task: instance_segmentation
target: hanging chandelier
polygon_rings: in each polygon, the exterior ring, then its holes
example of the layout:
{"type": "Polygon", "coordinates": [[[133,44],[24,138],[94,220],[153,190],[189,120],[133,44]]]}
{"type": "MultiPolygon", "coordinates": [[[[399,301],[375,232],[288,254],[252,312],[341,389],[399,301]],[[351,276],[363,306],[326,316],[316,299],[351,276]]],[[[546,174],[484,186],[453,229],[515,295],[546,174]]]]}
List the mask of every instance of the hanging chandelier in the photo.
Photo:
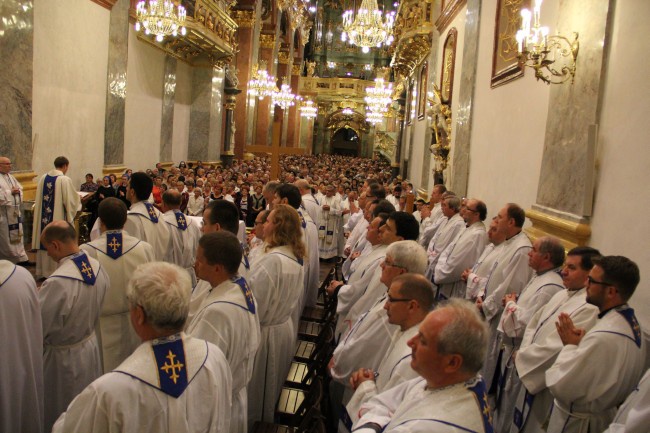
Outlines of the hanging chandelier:
{"type": "Polygon", "coordinates": [[[253,67],[252,79],[248,82],[248,93],[253,96],[256,97],[260,100],[268,96],[272,96],[277,89],[276,84],[276,78],[268,73],[266,70],[266,63],[262,61],[259,66],[256,63],[253,67]]]}
{"type": "Polygon", "coordinates": [[[391,83],[386,84],[383,78],[377,78],[375,81],[375,86],[366,88],[367,95],[365,98],[367,109],[367,115],[366,120],[374,124],[382,121],[389,109],[389,106],[392,101],[391,95],[393,90],[391,83]]]}
{"type": "Polygon", "coordinates": [[[302,100],[300,97],[302,101],[299,108],[301,117],[310,118],[316,118],[318,113],[318,109],[316,105],[313,100],[309,99],[302,100]]]}
{"type": "Polygon", "coordinates": [[[155,34],[157,42],[162,42],[165,36],[176,36],[179,34],[186,35],[186,28],[184,27],[186,16],[186,11],[184,7],[176,4],[170,0],[151,0],[145,1],[143,0],[138,2],[136,7],[137,21],[135,25],[135,30],[139,32],[143,28],[146,35],[155,34]]]}
{"type": "Polygon", "coordinates": [[[276,88],[272,95],[272,104],[276,105],[285,110],[294,105],[295,95],[291,93],[291,89],[289,84],[286,84],[286,78],[283,78],[281,86],[279,90],[276,88]]]}
{"type": "Polygon", "coordinates": [[[352,44],[362,47],[362,51],[367,54],[372,47],[381,47],[382,44],[389,45],[393,42],[393,38],[391,33],[394,22],[395,12],[387,13],[383,19],[382,14],[378,7],[377,0],[363,0],[355,16],[354,10],[346,10],[343,14],[343,32],[341,38],[343,42],[349,41],[352,44]]]}

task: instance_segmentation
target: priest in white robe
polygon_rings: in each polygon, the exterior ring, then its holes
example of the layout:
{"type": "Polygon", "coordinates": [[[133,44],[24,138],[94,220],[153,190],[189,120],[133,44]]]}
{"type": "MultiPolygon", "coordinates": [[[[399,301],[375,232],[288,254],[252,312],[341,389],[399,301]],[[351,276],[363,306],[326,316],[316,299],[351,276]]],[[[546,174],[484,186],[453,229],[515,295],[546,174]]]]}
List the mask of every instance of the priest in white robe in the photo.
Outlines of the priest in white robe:
{"type": "Polygon", "coordinates": [[[335,189],[333,185],[328,185],[326,189],[326,194],[320,202],[321,210],[319,221],[319,228],[318,232],[319,240],[319,257],[322,259],[329,259],[338,256],[338,244],[339,238],[338,233],[342,226],[341,222],[342,216],[342,212],[340,199],[335,194],[335,189]]]}
{"type": "Polygon", "coordinates": [[[137,172],[132,174],[127,187],[127,199],[131,202],[131,206],[127,216],[127,221],[123,229],[131,235],[150,244],[154,249],[156,260],[163,260],[168,252],[170,239],[170,232],[167,224],[162,221],[162,213],[147,201],[153,189],[153,182],[151,178],[143,172],[137,172]]]}
{"type": "Polygon", "coordinates": [[[505,239],[505,234],[497,231],[497,227],[496,218],[493,218],[488,230],[487,235],[490,242],[484,249],[477,261],[471,268],[467,268],[461,275],[461,280],[466,281],[465,299],[475,301],[479,294],[483,294],[490,276],[496,267],[505,239]]]}
{"type": "MultiPolygon", "coordinates": [[[[392,335],[399,328],[390,324],[384,306],[388,294],[384,290],[369,309],[361,314],[356,321],[352,322],[350,329],[342,335],[330,361],[328,368],[331,377],[338,382],[348,386],[350,375],[361,368],[376,370],[381,362],[390,344],[392,335]]],[[[388,247],[386,256],[381,266],[381,282],[384,287],[389,287],[394,279],[400,275],[407,273],[424,274],[427,264],[427,257],[425,251],[413,240],[395,242],[388,247]]]]}
{"type": "Polygon", "coordinates": [[[232,372],[232,407],[230,432],[235,433],[247,433],[248,407],[247,387],[252,375],[255,356],[260,342],[260,326],[256,303],[248,284],[243,277],[238,276],[238,269],[243,252],[236,236],[224,230],[203,235],[200,240],[196,257],[195,267],[198,278],[209,283],[211,288],[198,311],[186,328],[186,332],[190,335],[213,343],[223,351],[232,372]]]}
{"type": "Polygon", "coordinates": [[[613,421],[604,433],[643,433],[647,432],[650,421],[650,370],[647,370],[636,389],[632,392],[620,407],[613,421]]]}
{"type": "Polygon", "coordinates": [[[453,196],[443,198],[441,206],[443,215],[448,220],[443,222],[434,235],[428,245],[427,250],[429,257],[429,264],[426,275],[429,279],[433,280],[435,269],[442,253],[445,249],[462,231],[466,230],[465,222],[460,214],[461,204],[460,198],[453,196]]]}
{"type": "Polygon", "coordinates": [[[260,346],[256,355],[252,379],[249,385],[249,425],[257,421],[273,422],[275,407],[283,384],[287,376],[297,340],[297,331],[293,326],[292,315],[304,290],[304,278],[303,263],[305,252],[301,237],[300,219],[298,213],[289,205],[275,205],[264,226],[266,247],[266,251],[250,274],[250,286],[258,304],[258,311],[261,328],[261,339],[260,346]]]}
{"type": "Polygon", "coordinates": [[[23,198],[23,188],[16,178],[11,173],[11,162],[9,158],[5,157],[0,157],[0,259],[12,261],[12,263],[27,262],[28,258],[24,249],[23,230],[22,208],[23,198]]]}
{"type": "Polygon", "coordinates": [[[486,349],[488,329],[474,307],[465,300],[452,299],[429,314],[419,326],[419,333],[409,341],[412,351],[411,367],[421,376],[406,382],[374,397],[361,407],[360,418],[353,426],[353,431],[361,433],[392,432],[455,432],[467,431],[483,433],[492,433],[491,417],[484,383],[478,374],[486,349]],[[441,332],[450,326],[453,331],[441,332]]]}
{"type": "Polygon", "coordinates": [[[532,248],[529,252],[529,265],[535,273],[518,298],[515,294],[507,294],[504,298],[504,311],[497,329],[502,345],[498,359],[500,359],[497,399],[494,409],[494,426],[497,431],[508,431],[513,419],[516,399],[522,386],[521,382],[517,376],[514,364],[516,353],[519,348],[527,325],[536,311],[546,305],[554,294],[564,289],[559,271],[564,261],[564,247],[558,239],[551,237],[542,237],[535,241],[532,248]]]}
{"type": "Polygon", "coordinates": [[[180,208],[182,200],[181,193],[176,189],[171,189],[162,194],[162,208],[163,214],[162,219],[167,224],[170,234],[170,238],[169,247],[165,256],[164,261],[175,264],[185,269],[190,275],[192,279],[192,285],[195,286],[197,281],[193,265],[195,261],[195,257],[201,232],[201,228],[194,218],[189,218],[181,212],[180,208]]]}
{"type": "Polygon", "coordinates": [[[69,166],[69,160],[62,156],[56,158],[54,162],[54,169],[45,174],[39,179],[35,196],[35,201],[33,219],[32,248],[37,250],[36,259],[36,278],[47,277],[57,268],[56,262],[50,258],[40,242],[41,233],[48,224],[55,220],[64,220],[72,224],[78,211],[82,208],[80,198],[70,178],[66,176],[69,166]]]}
{"type": "Polygon", "coordinates": [[[589,272],[593,265],[592,258],[599,255],[599,251],[589,247],[576,247],[568,252],[561,274],[565,290],[558,292],[532,316],[526,327],[521,345],[515,359],[517,374],[523,386],[518,395],[510,432],[542,433],[546,431],[553,402],[553,398],[546,384],[545,373],[552,365],[563,346],[555,325],[561,312],[568,314],[576,327],[588,330],[596,323],[598,308],[587,303],[585,286],[589,272]]]}
{"type": "Polygon", "coordinates": [[[0,366],[0,432],[28,432],[43,433],[43,416],[44,412],[43,401],[44,390],[43,385],[43,332],[36,284],[31,274],[25,269],[5,260],[0,260],[0,347],[5,348],[0,366]]]}
{"type": "Polygon", "coordinates": [[[354,390],[354,394],[346,406],[346,427],[349,429],[353,423],[357,421],[360,407],[374,396],[407,381],[416,378],[417,374],[411,367],[411,348],[406,343],[419,333],[419,325],[433,307],[435,293],[433,286],[422,274],[403,274],[394,279],[388,292],[384,307],[387,313],[389,323],[400,327],[392,336],[391,343],[385,356],[376,371],[366,368],[361,368],[350,377],[350,384],[354,390]]]}
{"type": "MultiPolygon", "coordinates": [[[[239,212],[235,204],[225,200],[212,200],[206,207],[202,216],[201,230],[203,234],[213,233],[223,230],[227,231],[238,237],[239,230],[239,212]]],[[[193,286],[187,324],[191,323],[193,318],[212,288],[208,282],[199,279],[194,287],[193,286]]],[[[239,268],[238,275],[249,281],[250,263],[244,250],[239,268]]]]}
{"type": "Polygon", "coordinates": [[[487,213],[487,208],[481,200],[469,199],[460,213],[467,227],[465,230],[461,230],[459,235],[444,249],[439,258],[434,271],[434,282],[438,287],[438,298],[447,299],[452,297],[465,298],[467,283],[461,277],[464,271],[475,264],[483,251],[488,240],[484,223],[487,213]]]}
{"type": "Polygon", "coordinates": [[[79,247],[89,256],[97,260],[110,278],[110,285],[104,298],[99,319],[99,327],[97,336],[100,343],[104,373],[111,371],[129,356],[140,344],[140,340],[130,324],[129,307],[126,296],[126,289],[128,280],[139,265],[155,261],[155,256],[152,246],[130,235],[123,230],[127,217],[127,209],[125,204],[117,198],[110,197],[102,200],[98,208],[98,219],[101,235],[96,239],[79,247]]]}
{"type": "Polygon", "coordinates": [[[45,432],[50,431],[53,424],[74,397],[93,381],[103,373],[98,340],[95,332],[99,322],[99,317],[103,300],[110,283],[108,276],[98,261],[90,257],[77,246],[76,233],[73,227],[66,221],[54,221],[44,229],[40,241],[52,259],[58,263],[58,267],[42,285],[38,294],[41,307],[44,345],[43,354],[43,368],[45,393],[45,432]]]}
{"type": "Polygon", "coordinates": [[[503,310],[503,297],[508,294],[519,294],[531,278],[533,271],[528,265],[528,253],[532,247],[531,243],[527,236],[522,230],[525,219],[525,211],[516,204],[508,204],[499,211],[496,220],[497,230],[505,236],[505,240],[500,248],[501,252],[495,266],[482,292],[477,299],[476,305],[483,313],[490,326],[490,337],[487,357],[482,372],[485,381],[488,386],[488,390],[491,396],[496,389],[493,380],[497,366],[497,360],[501,345],[498,336],[497,329],[503,310]]]}
{"type": "Polygon", "coordinates": [[[300,191],[302,200],[302,204],[316,225],[319,226],[319,220],[321,211],[320,204],[317,200],[312,193],[311,187],[306,179],[298,179],[293,183],[298,187],[300,191]]]}
{"type": "Polygon", "coordinates": [[[594,257],[594,266],[590,272],[587,287],[587,302],[599,308],[599,321],[588,331],[577,329],[566,314],[559,315],[558,332],[564,345],[553,365],[546,373],[546,382],[554,398],[554,404],[548,427],[548,433],[579,433],[587,431],[599,432],[605,430],[614,418],[617,408],[634,389],[645,371],[646,344],[642,336],[642,330],[632,308],[627,304],[640,280],[639,269],[635,263],[623,256],[594,257]]]}
{"type": "Polygon", "coordinates": [[[229,366],[221,350],[209,342],[188,336],[181,331],[187,315],[191,285],[189,275],[176,265],[156,262],[140,266],[132,276],[127,291],[134,329],[143,342],[132,355],[113,371],[106,374],[89,385],[70,405],[54,426],[53,433],[106,433],[119,431],[146,433],[191,433],[195,432],[228,433],[230,428],[232,379],[229,366]]]}

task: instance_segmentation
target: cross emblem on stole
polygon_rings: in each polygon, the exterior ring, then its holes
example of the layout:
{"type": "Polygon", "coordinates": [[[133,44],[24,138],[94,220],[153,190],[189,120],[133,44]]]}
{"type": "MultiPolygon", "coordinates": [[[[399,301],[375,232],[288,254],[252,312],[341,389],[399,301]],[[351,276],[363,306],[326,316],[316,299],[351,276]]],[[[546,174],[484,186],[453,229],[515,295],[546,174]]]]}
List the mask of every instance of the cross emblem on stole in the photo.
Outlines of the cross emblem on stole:
{"type": "Polygon", "coordinates": [[[175,360],[176,356],[170,349],[166,357],[169,361],[169,363],[166,362],[160,369],[164,371],[165,373],[169,374],[170,379],[176,384],[180,376],[178,375],[176,370],[180,371],[185,365],[175,360]],[[171,369],[171,375],[169,372],[171,369]]]}
{"type": "Polygon", "coordinates": [[[113,237],[108,245],[112,249],[115,254],[121,245],[117,240],[115,237],[113,237]]]}
{"type": "Polygon", "coordinates": [[[156,217],[156,213],[153,207],[150,207],[148,211],[149,215],[152,217],[156,217]]]}
{"type": "Polygon", "coordinates": [[[186,221],[184,217],[182,216],[184,215],[179,215],[177,220],[178,224],[183,225],[185,225],[186,221]]]}
{"type": "Polygon", "coordinates": [[[483,399],[484,403],[483,414],[488,417],[489,423],[492,424],[493,420],[492,414],[491,414],[489,406],[487,394],[483,392],[483,399]]]}
{"type": "Polygon", "coordinates": [[[84,260],[82,263],[82,267],[81,272],[85,274],[89,278],[91,278],[93,274],[92,269],[92,268],[88,266],[88,265],[84,260]]]}

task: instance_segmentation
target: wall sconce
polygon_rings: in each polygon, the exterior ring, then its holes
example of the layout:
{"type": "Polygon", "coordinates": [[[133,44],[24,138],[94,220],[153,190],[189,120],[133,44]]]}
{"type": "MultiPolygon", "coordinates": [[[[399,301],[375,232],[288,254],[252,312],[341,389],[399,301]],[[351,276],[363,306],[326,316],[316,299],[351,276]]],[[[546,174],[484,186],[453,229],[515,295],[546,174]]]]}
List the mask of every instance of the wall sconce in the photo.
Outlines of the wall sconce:
{"type": "Polygon", "coordinates": [[[579,49],[578,33],[573,33],[573,41],[562,35],[549,35],[549,27],[540,27],[540,12],[542,0],[536,0],[532,15],[529,9],[521,10],[522,26],[516,33],[520,64],[530,67],[535,70],[535,76],[537,80],[541,80],[548,84],[562,84],[570,79],[573,85],[576,69],[576,61],[579,49]]]}

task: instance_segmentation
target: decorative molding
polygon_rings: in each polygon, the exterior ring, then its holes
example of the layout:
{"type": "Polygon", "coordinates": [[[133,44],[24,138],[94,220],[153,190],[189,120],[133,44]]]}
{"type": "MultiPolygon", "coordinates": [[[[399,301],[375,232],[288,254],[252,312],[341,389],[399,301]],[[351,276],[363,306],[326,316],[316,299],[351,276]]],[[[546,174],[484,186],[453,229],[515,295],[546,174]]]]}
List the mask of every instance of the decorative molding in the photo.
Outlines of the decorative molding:
{"type": "Polygon", "coordinates": [[[256,21],[255,18],[255,10],[231,10],[231,16],[235,21],[238,25],[239,28],[253,28],[256,21]]]}
{"type": "Polygon", "coordinates": [[[118,0],[91,0],[92,2],[97,4],[109,10],[111,10],[113,6],[117,3],[118,0]]]}
{"type": "Polygon", "coordinates": [[[532,223],[532,227],[529,227],[524,230],[531,239],[533,241],[541,237],[549,235],[556,237],[561,240],[567,250],[577,246],[586,245],[591,235],[591,229],[590,225],[584,222],[574,221],[534,209],[528,209],[525,213],[532,223]]]}
{"type": "Polygon", "coordinates": [[[301,75],[302,69],[302,63],[298,63],[296,64],[292,64],[291,73],[293,75],[301,75]]]}
{"type": "Polygon", "coordinates": [[[37,174],[31,170],[29,171],[25,171],[11,172],[15,179],[20,183],[23,188],[23,201],[34,200],[37,187],[36,178],[37,174]]]}
{"type": "Polygon", "coordinates": [[[448,1],[443,1],[442,6],[443,9],[438,19],[435,23],[436,28],[438,29],[439,33],[442,33],[445,29],[453,20],[456,16],[460,10],[466,3],[467,0],[446,0],[448,1]]]}
{"type": "Polygon", "coordinates": [[[104,165],[102,168],[102,176],[104,176],[112,174],[116,175],[119,179],[122,175],[127,169],[128,168],[124,165],[120,164],[116,165],[104,165]]]}
{"type": "Polygon", "coordinates": [[[275,46],[275,35],[273,34],[261,34],[260,37],[260,47],[263,48],[273,49],[275,46]]]}
{"type": "Polygon", "coordinates": [[[292,63],[292,59],[289,52],[287,51],[279,51],[278,56],[278,61],[279,63],[284,65],[288,65],[292,63]]]}

